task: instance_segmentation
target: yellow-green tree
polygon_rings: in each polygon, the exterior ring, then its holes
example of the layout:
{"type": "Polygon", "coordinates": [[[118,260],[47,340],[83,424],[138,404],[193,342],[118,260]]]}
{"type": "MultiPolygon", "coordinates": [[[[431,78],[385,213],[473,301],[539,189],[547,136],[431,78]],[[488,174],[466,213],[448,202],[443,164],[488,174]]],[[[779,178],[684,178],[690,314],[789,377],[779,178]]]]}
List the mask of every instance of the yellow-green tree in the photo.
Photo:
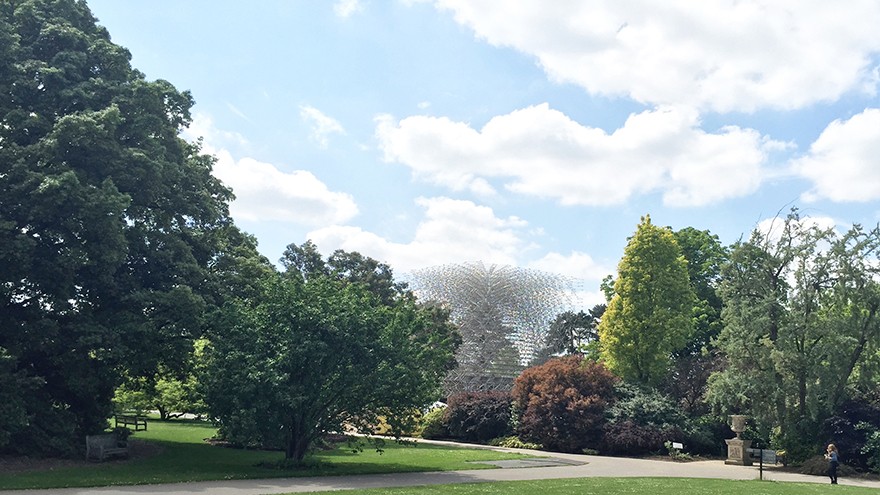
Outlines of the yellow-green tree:
{"type": "Polygon", "coordinates": [[[609,369],[626,381],[647,385],[655,385],[662,381],[669,369],[671,354],[687,344],[693,330],[692,316],[694,296],[689,280],[686,262],[671,230],[651,225],[650,216],[645,216],[627,245],[618,267],[618,277],[614,284],[614,294],[599,326],[601,355],[609,369]]]}

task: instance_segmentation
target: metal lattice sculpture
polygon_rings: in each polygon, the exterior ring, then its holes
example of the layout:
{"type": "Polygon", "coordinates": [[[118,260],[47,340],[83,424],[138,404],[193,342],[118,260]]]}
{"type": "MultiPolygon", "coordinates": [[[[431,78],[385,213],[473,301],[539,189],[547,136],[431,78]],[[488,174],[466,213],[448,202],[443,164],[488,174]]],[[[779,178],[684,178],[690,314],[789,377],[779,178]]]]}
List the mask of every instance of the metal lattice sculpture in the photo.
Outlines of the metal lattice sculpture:
{"type": "Polygon", "coordinates": [[[445,384],[447,394],[469,391],[509,389],[513,379],[546,347],[546,337],[550,324],[556,315],[572,307],[574,291],[572,281],[564,277],[539,271],[509,266],[485,265],[481,262],[445,265],[415,271],[409,278],[410,285],[421,300],[442,302],[450,307],[452,320],[459,325],[463,341],[456,355],[458,366],[447,377],[445,384]]]}

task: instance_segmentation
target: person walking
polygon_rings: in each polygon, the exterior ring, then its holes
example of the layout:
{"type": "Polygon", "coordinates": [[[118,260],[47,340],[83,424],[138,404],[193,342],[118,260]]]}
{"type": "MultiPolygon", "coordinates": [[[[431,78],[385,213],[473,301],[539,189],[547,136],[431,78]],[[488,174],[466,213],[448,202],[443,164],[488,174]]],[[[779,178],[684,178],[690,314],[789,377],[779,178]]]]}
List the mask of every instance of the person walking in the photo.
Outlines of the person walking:
{"type": "Polygon", "coordinates": [[[828,445],[826,451],[825,455],[825,459],[829,461],[828,475],[831,480],[831,484],[838,484],[837,472],[839,464],[839,453],[837,447],[833,443],[828,445]]]}

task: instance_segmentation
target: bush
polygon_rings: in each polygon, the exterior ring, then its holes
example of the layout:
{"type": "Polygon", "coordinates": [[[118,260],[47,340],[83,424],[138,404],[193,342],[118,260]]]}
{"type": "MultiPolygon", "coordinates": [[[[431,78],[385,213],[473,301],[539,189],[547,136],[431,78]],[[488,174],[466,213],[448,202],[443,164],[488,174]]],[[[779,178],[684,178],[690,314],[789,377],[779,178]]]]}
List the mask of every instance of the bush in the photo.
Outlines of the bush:
{"type": "Polygon", "coordinates": [[[614,386],[616,379],[602,364],[584,360],[581,356],[573,355],[551,360],[542,365],[527,369],[516,379],[512,394],[518,418],[518,434],[523,440],[541,444],[548,450],[579,453],[588,448],[597,446],[601,440],[607,405],[614,400],[614,386]]]}
{"type": "Polygon", "coordinates": [[[842,453],[846,453],[846,463],[862,469],[870,469],[876,472],[880,471],[880,444],[876,439],[872,444],[873,434],[880,430],[880,390],[874,392],[857,396],[845,401],[838,409],[835,415],[825,420],[822,426],[822,439],[826,443],[835,443],[842,453]]]}
{"type": "Polygon", "coordinates": [[[500,447],[509,448],[540,450],[543,447],[539,444],[522,441],[518,436],[507,436],[503,437],[495,438],[489,441],[489,445],[500,447]]]}
{"type": "Polygon", "coordinates": [[[639,455],[662,452],[665,442],[672,438],[678,439],[683,437],[683,433],[676,428],[662,429],[656,426],[638,424],[632,421],[624,421],[606,424],[601,449],[604,453],[620,455],[639,455]]]}
{"type": "MultiPolygon", "coordinates": [[[[800,464],[797,471],[802,474],[814,475],[819,476],[823,476],[827,474],[829,466],[828,462],[824,457],[824,455],[816,455],[808,458],[800,464]]],[[[856,473],[855,469],[842,463],[838,467],[838,475],[841,477],[851,476],[856,473]]]]}
{"type": "Polygon", "coordinates": [[[685,436],[683,442],[688,452],[692,454],[705,455],[726,455],[726,446],[724,440],[729,438],[732,434],[730,427],[725,421],[710,415],[706,415],[693,419],[688,420],[684,427],[684,432],[685,436]]]}
{"type": "Polygon", "coordinates": [[[639,455],[654,452],[663,452],[665,441],[674,441],[690,444],[685,431],[688,421],[673,401],[665,395],[653,390],[647,390],[631,385],[620,383],[615,388],[615,393],[618,399],[609,409],[610,420],[604,429],[602,448],[603,452],[615,454],[639,455]]]}
{"type": "Polygon", "coordinates": [[[880,474],[880,430],[875,429],[873,426],[865,422],[857,424],[857,429],[866,434],[866,441],[858,453],[865,457],[867,466],[872,472],[880,474]]]}
{"type": "Polygon", "coordinates": [[[505,436],[511,433],[510,421],[511,417],[511,398],[510,393],[499,391],[490,391],[486,392],[468,392],[455,395],[449,398],[447,412],[447,420],[448,430],[451,437],[471,442],[486,442],[494,438],[505,436]]]}
{"type": "Polygon", "coordinates": [[[421,419],[421,428],[420,437],[427,439],[440,439],[449,437],[448,424],[446,414],[446,407],[440,407],[429,410],[421,419]]]}

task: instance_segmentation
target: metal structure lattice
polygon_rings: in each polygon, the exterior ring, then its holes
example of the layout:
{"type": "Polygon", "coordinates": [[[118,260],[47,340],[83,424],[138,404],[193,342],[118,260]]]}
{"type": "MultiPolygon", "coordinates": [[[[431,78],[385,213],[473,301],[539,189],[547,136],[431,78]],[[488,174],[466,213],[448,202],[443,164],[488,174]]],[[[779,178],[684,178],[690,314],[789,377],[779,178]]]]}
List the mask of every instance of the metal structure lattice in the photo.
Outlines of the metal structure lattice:
{"type": "Polygon", "coordinates": [[[416,271],[409,276],[410,285],[421,300],[439,302],[450,307],[452,320],[459,326],[463,341],[456,355],[458,366],[446,377],[445,386],[447,395],[465,391],[509,389],[513,380],[538,354],[546,345],[546,334],[555,316],[564,311],[571,309],[574,297],[574,282],[566,277],[530,269],[501,265],[485,265],[481,262],[444,265],[416,271]]]}

